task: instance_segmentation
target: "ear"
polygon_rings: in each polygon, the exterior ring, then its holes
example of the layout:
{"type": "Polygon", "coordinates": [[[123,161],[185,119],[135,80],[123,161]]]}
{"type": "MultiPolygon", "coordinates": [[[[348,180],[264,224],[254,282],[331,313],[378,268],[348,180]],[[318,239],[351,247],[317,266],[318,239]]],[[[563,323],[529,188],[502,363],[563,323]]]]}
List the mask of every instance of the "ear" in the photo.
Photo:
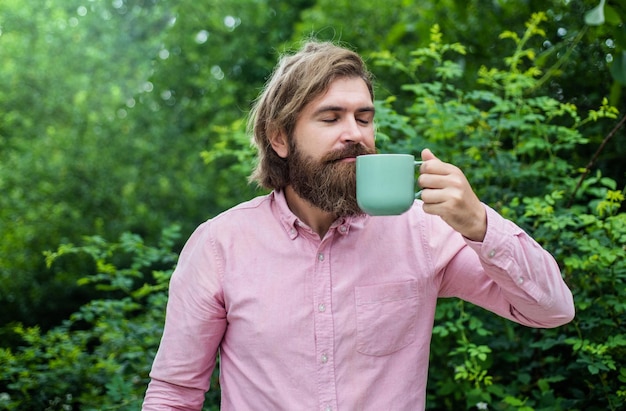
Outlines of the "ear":
{"type": "Polygon", "coordinates": [[[268,135],[271,146],[278,155],[279,157],[284,158],[288,157],[289,151],[289,147],[288,140],[286,134],[282,131],[273,131],[268,135]]]}

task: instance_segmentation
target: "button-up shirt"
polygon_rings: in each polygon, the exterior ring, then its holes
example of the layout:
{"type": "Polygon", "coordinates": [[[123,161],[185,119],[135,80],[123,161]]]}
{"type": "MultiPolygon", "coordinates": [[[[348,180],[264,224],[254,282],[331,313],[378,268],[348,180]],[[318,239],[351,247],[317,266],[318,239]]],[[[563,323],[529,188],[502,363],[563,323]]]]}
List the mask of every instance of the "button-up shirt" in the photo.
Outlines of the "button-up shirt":
{"type": "Polygon", "coordinates": [[[289,210],[283,192],[275,192],[241,204],[202,224],[187,241],[171,279],[164,332],[151,372],[151,379],[144,402],[144,410],[200,410],[219,351],[222,410],[424,410],[430,343],[437,299],[443,297],[459,297],[516,322],[533,327],[553,327],[569,322],[574,316],[573,298],[554,259],[520,228],[485,205],[489,225],[483,242],[474,242],[462,237],[437,216],[425,214],[418,200],[409,211],[399,216],[374,217],[365,215],[338,219],[322,239],[289,210]]]}

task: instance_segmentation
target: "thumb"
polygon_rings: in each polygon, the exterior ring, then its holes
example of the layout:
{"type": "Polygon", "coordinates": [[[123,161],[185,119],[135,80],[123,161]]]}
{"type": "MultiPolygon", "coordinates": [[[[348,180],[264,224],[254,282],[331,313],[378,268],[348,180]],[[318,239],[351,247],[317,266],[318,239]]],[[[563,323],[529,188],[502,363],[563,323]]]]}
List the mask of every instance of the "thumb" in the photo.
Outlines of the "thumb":
{"type": "Polygon", "coordinates": [[[422,150],[421,155],[422,160],[425,161],[434,159],[438,159],[437,158],[432,152],[430,149],[427,148],[422,150]]]}

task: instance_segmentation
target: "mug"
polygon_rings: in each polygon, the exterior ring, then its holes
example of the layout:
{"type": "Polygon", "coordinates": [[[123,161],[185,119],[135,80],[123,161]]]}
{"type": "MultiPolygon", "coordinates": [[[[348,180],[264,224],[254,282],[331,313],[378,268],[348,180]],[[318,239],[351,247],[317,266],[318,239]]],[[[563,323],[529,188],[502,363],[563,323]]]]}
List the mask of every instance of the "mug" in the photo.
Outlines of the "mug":
{"type": "Polygon", "coordinates": [[[356,157],[356,192],[358,205],[366,213],[374,216],[397,215],[401,214],[408,210],[421,192],[415,193],[415,166],[422,164],[422,161],[415,161],[414,156],[409,154],[371,154],[356,157]]]}

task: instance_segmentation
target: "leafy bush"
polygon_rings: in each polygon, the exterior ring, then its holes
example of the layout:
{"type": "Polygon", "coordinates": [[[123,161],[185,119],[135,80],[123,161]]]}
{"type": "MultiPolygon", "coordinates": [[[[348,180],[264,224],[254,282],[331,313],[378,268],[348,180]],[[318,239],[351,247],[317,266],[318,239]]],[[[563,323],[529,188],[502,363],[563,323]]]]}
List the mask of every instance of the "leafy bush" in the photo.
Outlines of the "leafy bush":
{"type": "MultiPolygon", "coordinates": [[[[109,296],[89,302],[62,324],[43,334],[38,327],[15,326],[12,331],[23,341],[17,350],[0,349],[0,409],[13,410],[88,410],[139,409],[148,381],[148,375],[162,332],[168,284],[177,256],[171,249],[180,237],[179,228],[175,226],[164,230],[158,246],[147,246],[139,236],[127,233],[122,235],[118,242],[110,243],[99,237],[87,237],[82,246],[62,245],[56,252],[47,254],[47,264],[63,264],[63,260],[88,256],[95,265],[94,272],[80,280],[81,286],[93,286],[109,296]]],[[[207,409],[216,402],[212,392],[207,403],[207,409]]]]}

